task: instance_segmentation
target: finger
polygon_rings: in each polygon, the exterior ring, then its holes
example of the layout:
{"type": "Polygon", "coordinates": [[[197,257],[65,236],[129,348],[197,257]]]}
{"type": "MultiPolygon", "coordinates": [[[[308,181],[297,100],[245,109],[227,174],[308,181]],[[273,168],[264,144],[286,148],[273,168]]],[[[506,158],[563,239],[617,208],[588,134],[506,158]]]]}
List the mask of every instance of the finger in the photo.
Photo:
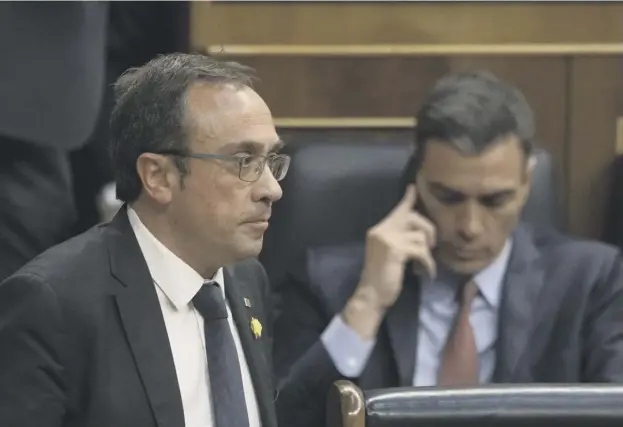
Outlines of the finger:
{"type": "Polygon", "coordinates": [[[422,267],[430,278],[436,277],[436,263],[433,258],[431,252],[425,247],[419,245],[413,246],[406,248],[407,257],[414,263],[414,270],[416,274],[420,274],[422,267]]]}
{"type": "Polygon", "coordinates": [[[412,245],[417,244],[422,245],[428,247],[428,238],[425,232],[418,230],[407,230],[400,235],[402,239],[406,245],[412,245]]]}
{"type": "Polygon", "coordinates": [[[417,189],[415,184],[409,184],[407,187],[402,199],[401,200],[398,205],[400,209],[406,211],[410,211],[414,209],[415,204],[417,200],[417,189]]]}
{"type": "Polygon", "coordinates": [[[407,218],[407,228],[411,230],[415,230],[423,232],[426,236],[428,243],[429,247],[434,247],[436,244],[436,228],[434,224],[428,219],[417,212],[412,212],[407,218]]]}

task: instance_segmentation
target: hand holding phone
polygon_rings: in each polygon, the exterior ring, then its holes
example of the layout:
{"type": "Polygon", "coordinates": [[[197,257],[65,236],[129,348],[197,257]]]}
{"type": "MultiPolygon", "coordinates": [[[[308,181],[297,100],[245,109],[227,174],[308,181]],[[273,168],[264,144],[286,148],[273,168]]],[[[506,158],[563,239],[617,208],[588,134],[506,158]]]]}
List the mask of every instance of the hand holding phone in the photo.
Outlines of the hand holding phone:
{"type": "Polygon", "coordinates": [[[362,337],[369,338],[374,336],[386,312],[395,302],[402,290],[405,267],[412,260],[415,268],[419,268],[431,277],[436,276],[436,265],[431,253],[436,241],[436,230],[434,225],[425,217],[414,209],[417,199],[417,190],[415,185],[411,184],[407,188],[403,198],[385,218],[367,232],[365,262],[360,281],[353,295],[348,302],[342,314],[346,322],[362,337]]]}
{"type": "Polygon", "coordinates": [[[368,231],[366,239],[366,255],[364,268],[360,285],[371,287],[375,291],[379,304],[388,308],[394,303],[401,291],[403,282],[405,265],[410,261],[414,262],[414,267],[434,278],[436,274],[436,265],[431,253],[436,241],[436,229],[432,222],[414,209],[417,199],[417,190],[415,185],[411,184],[407,188],[403,198],[389,214],[379,223],[368,231]]]}

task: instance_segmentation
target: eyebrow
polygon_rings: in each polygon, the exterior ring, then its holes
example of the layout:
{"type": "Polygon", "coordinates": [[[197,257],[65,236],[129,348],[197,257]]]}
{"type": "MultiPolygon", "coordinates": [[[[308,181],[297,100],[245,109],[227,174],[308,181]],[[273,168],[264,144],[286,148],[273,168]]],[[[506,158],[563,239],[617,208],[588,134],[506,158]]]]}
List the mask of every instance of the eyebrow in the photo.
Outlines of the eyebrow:
{"type": "MultiPolygon", "coordinates": [[[[220,149],[230,151],[248,151],[254,153],[260,153],[264,151],[266,144],[255,141],[249,141],[243,141],[226,144],[220,149]]],[[[277,152],[284,148],[285,144],[283,140],[278,140],[270,146],[268,151],[271,153],[277,152]]]]}
{"type": "Polygon", "coordinates": [[[270,152],[278,152],[282,150],[285,146],[286,145],[284,141],[283,140],[279,140],[274,143],[269,151],[270,152]]]}
{"type": "MultiPolygon", "coordinates": [[[[430,188],[439,191],[447,192],[452,193],[459,195],[466,195],[462,191],[458,190],[448,187],[443,184],[434,182],[429,182],[428,184],[430,188]]],[[[514,193],[516,190],[512,188],[502,188],[500,189],[495,189],[488,192],[480,195],[477,197],[497,196],[509,194],[514,193]]]]}

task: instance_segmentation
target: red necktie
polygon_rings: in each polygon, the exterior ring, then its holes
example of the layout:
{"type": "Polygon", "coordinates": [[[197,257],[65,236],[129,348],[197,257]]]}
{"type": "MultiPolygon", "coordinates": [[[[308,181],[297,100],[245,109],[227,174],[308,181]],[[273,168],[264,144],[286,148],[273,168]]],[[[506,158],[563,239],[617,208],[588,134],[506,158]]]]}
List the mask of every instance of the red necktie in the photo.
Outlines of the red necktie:
{"type": "Polygon", "coordinates": [[[474,281],[469,281],[462,288],[458,294],[459,310],[455,318],[453,326],[445,345],[438,373],[438,386],[464,386],[477,385],[479,381],[479,364],[478,353],[476,345],[474,331],[469,318],[472,304],[478,292],[478,287],[474,281]]]}

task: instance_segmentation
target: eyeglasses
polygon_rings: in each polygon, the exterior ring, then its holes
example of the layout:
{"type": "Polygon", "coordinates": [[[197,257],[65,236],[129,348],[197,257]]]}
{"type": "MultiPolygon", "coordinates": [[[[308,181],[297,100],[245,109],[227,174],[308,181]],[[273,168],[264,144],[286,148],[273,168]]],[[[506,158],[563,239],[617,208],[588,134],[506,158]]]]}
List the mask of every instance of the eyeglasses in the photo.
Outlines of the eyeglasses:
{"type": "Polygon", "coordinates": [[[252,183],[258,181],[262,174],[267,164],[273,176],[277,181],[281,181],[286,175],[290,164],[291,156],[283,154],[269,154],[268,156],[254,155],[233,155],[200,153],[184,153],[180,151],[172,150],[161,150],[153,154],[171,155],[188,158],[221,160],[230,162],[234,162],[238,164],[238,177],[243,181],[252,183]]]}

